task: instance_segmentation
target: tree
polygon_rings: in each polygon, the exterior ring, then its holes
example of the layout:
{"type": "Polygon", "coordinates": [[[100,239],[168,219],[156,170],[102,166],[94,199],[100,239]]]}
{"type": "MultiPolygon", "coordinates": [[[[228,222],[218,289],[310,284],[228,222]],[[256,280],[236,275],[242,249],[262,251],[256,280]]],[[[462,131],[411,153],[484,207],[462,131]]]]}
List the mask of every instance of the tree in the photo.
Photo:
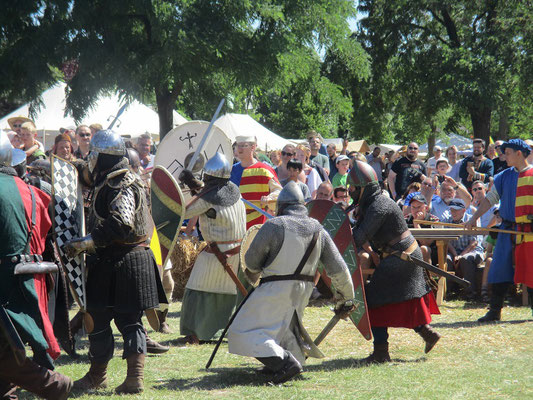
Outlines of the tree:
{"type": "Polygon", "coordinates": [[[61,56],[58,51],[67,31],[68,5],[69,1],[54,0],[45,2],[39,1],[28,1],[12,2],[3,6],[0,15],[0,76],[0,115],[8,113],[25,102],[37,99],[43,91],[56,82],[61,76],[61,56]]]}
{"type": "Polygon", "coordinates": [[[346,0],[259,0],[252,2],[245,0],[212,1],[206,0],[132,0],[125,2],[111,2],[103,0],[74,0],[72,10],[73,30],[69,33],[72,40],[68,57],[77,59],[79,71],[70,82],[70,91],[67,103],[75,118],[79,119],[102,90],[118,88],[124,95],[138,98],[155,97],[160,120],[160,136],[164,136],[171,128],[172,109],[186,88],[190,96],[195,87],[210,88],[209,78],[220,77],[225,83],[246,91],[257,85],[265,85],[275,79],[280,67],[280,56],[296,51],[303,47],[327,46],[348,34],[347,18],[355,12],[353,2],[346,0]]]}
{"type": "Polygon", "coordinates": [[[404,82],[414,88],[427,88],[421,92],[420,102],[426,102],[435,94],[443,101],[469,111],[475,136],[488,140],[490,134],[491,114],[500,107],[505,99],[506,81],[505,76],[509,74],[530,81],[527,72],[531,70],[531,24],[531,12],[527,2],[515,1],[505,2],[494,0],[483,1],[385,0],[360,0],[360,10],[369,15],[361,20],[361,37],[371,50],[372,61],[384,66],[391,58],[396,58],[410,78],[404,82]]]}

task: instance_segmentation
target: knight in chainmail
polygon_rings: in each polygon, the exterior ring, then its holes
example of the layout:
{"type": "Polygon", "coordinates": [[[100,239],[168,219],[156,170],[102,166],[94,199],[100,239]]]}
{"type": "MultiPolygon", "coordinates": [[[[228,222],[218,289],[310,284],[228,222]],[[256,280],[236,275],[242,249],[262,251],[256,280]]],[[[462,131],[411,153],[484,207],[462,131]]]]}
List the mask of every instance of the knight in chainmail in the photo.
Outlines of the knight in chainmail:
{"type": "Polygon", "coordinates": [[[438,308],[427,281],[424,269],[408,261],[408,256],[422,260],[422,253],[407,226],[401,210],[391,198],[382,193],[375,171],[366,163],[357,160],[350,172],[348,180],[351,196],[358,208],[356,225],[353,231],[353,235],[356,246],[361,246],[368,242],[383,255],[365,290],[374,341],[374,352],[364,361],[380,363],[390,361],[388,349],[388,327],[398,327],[413,328],[426,341],[425,353],[429,352],[441,337],[428,325],[431,321],[431,313],[438,313],[438,308]]]}
{"type": "Polygon", "coordinates": [[[337,308],[344,307],[346,303],[353,301],[354,289],[347,267],[331,238],[319,222],[308,217],[301,189],[293,182],[289,182],[280,193],[277,202],[278,217],[269,220],[260,228],[245,255],[246,274],[250,276],[261,276],[260,284],[248,298],[238,313],[228,332],[229,353],[258,358],[266,367],[262,371],[274,374],[271,382],[278,383],[284,382],[302,372],[302,365],[308,356],[323,357],[322,353],[313,343],[302,324],[303,313],[313,290],[313,279],[319,260],[323,263],[329,276],[337,290],[337,308]]]}
{"type": "Polygon", "coordinates": [[[153,254],[146,242],[150,232],[146,192],[141,179],[129,170],[125,147],[122,138],[111,130],[104,130],[96,133],[91,140],[88,167],[92,175],[94,191],[87,230],[90,235],[67,242],[65,250],[71,257],[85,250],[91,254],[87,259],[88,275],[86,284],[87,300],[87,310],[94,320],[94,329],[89,335],[89,357],[91,364],[89,372],[74,384],[76,389],[85,390],[107,387],[107,365],[114,353],[114,340],[110,322],[114,321],[124,340],[123,358],[127,359],[127,377],[123,384],[116,388],[116,393],[136,393],[143,390],[144,359],[146,352],[146,335],[141,319],[144,310],[158,308],[160,302],[166,302],[153,254]]]}
{"type": "Polygon", "coordinates": [[[191,189],[199,191],[186,207],[184,218],[199,216],[199,227],[203,237],[209,245],[198,255],[186,286],[181,310],[180,331],[185,337],[182,341],[189,343],[197,343],[216,339],[224,328],[233,312],[237,296],[236,284],[231,278],[219,260],[220,256],[237,276],[238,271],[240,243],[246,231],[246,216],[245,207],[240,198],[239,188],[229,180],[231,173],[231,165],[219,152],[205,164],[203,183],[194,179],[188,170],[183,171],[180,177],[191,189]]]}

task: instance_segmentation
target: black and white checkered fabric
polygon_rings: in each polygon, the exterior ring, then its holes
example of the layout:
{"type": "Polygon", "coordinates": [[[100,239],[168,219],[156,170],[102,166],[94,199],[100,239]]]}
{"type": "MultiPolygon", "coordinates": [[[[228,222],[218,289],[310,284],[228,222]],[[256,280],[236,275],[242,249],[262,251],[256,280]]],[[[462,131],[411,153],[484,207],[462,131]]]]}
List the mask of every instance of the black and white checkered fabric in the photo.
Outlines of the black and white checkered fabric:
{"type": "Polygon", "coordinates": [[[83,204],[77,170],[72,164],[58,157],[52,156],[52,194],[54,211],[53,230],[56,243],[60,253],[61,261],[67,275],[69,283],[73,292],[74,296],[83,310],[86,306],[85,289],[85,268],[83,255],[79,255],[73,259],[68,259],[63,250],[65,243],[73,238],[84,236],[84,215],[83,204]]]}

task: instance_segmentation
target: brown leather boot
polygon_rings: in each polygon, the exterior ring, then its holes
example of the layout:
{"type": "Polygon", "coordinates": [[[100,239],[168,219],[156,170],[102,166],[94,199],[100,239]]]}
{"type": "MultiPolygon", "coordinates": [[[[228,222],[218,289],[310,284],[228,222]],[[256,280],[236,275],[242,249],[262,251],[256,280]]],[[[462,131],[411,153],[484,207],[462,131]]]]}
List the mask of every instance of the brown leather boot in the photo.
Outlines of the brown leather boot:
{"type": "MultiPolygon", "coordinates": [[[[51,400],[62,400],[67,399],[73,385],[72,380],[68,377],[57,372],[52,371],[37,364],[30,359],[26,359],[23,365],[19,366],[14,362],[9,365],[12,372],[3,375],[4,378],[16,385],[43,398],[51,400]]],[[[10,396],[15,393],[9,393],[10,396]]]]}
{"type": "Polygon", "coordinates": [[[151,339],[150,337],[146,336],[146,338],[147,352],[153,354],[161,354],[166,352],[170,349],[168,346],[164,346],[157,342],[151,339]]]}
{"type": "Polygon", "coordinates": [[[379,363],[392,362],[388,350],[389,346],[388,342],[383,344],[374,344],[374,350],[372,354],[362,361],[367,364],[375,363],[379,363]]]}
{"type": "Polygon", "coordinates": [[[74,391],[88,391],[90,390],[108,388],[107,373],[107,363],[101,364],[91,362],[90,370],[80,379],[74,382],[74,391]]]}
{"type": "Polygon", "coordinates": [[[169,334],[173,333],[168,324],[166,321],[167,316],[168,312],[168,309],[167,309],[163,311],[156,311],[158,318],[160,322],[160,326],[159,331],[160,333],[169,334]]]}
{"type": "Polygon", "coordinates": [[[124,382],[115,389],[116,394],[132,394],[139,393],[143,391],[144,368],[145,354],[133,354],[127,357],[127,376],[124,382]]]}
{"type": "Polygon", "coordinates": [[[440,334],[433,330],[430,326],[430,325],[425,324],[427,325],[422,326],[421,330],[417,333],[424,339],[426,345],[425,346],[425,350],[424,350],[426,354],[430,352],[437,342],[440,340],[441,336],[440,334]]]}

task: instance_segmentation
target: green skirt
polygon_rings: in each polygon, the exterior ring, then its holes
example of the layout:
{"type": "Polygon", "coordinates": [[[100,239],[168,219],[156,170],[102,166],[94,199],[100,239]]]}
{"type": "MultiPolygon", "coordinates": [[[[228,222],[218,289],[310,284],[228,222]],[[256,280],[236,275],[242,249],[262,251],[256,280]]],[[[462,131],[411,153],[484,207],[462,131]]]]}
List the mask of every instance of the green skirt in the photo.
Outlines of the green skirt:
{"type": "Polygon", "coordinates": [[[226,326],[235,308],[236,295],[212,293],[187,289],[184,294],[181,311],[180,324],[180,333],[185,336],[194,335],[200,340],[217,340],[226,326]]]}

